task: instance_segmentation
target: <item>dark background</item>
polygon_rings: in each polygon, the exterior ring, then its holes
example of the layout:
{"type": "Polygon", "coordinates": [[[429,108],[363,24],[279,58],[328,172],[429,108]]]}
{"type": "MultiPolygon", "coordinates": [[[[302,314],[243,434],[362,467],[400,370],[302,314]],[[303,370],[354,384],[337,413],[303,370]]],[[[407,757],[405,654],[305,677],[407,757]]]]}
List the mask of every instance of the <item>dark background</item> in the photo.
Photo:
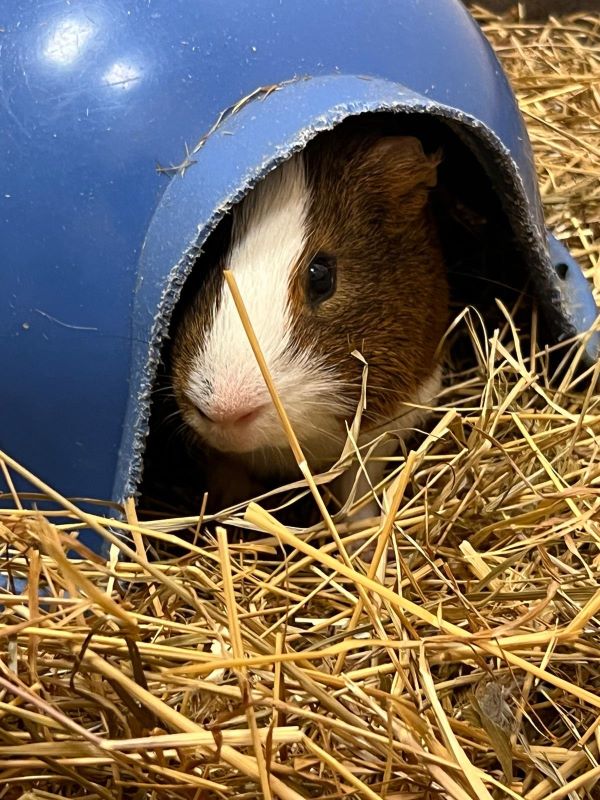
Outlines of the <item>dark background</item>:
{"type": "MultiPolygon", "coordinates": [[[[526,19],[538,19],[546,17],[550,14],[558,15],[576,12],[600,12],[600,0],[525,0],[520,4],[525,8],[526,19]]],[[[496,12],[501,12],[516,8],[517,4],[514,0],[479,0],[479,2],[465,2],[469,6],[477,5],[496,12]]]]}

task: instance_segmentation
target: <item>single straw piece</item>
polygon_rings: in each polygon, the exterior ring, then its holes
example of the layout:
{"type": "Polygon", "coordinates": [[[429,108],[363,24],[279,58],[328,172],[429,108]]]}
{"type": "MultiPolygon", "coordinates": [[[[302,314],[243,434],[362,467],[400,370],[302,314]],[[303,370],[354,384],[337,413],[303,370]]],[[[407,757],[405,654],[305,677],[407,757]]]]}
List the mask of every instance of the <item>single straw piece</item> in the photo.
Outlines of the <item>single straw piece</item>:
{"type": "Polygon", "coordinates": [[[224,276],[232,296],[245,331],[277,412],[284,428],[295,459],[302,470],[306,462],[305,457],[274,384],[264,357],[238,288],[234,275],[230,270],[224,270],[224,276]]]}
{"type": "Polygon", "coordinates": [[[279,416],[295,459],[302,474],[308,484],[323,517],[332,535],[338,544],[346,562],[350,563],[333,522],[315,483],[306,459],[272,379],[270,372],[243,301],[233,273],[229,270],[224,270],[224,276],[230,291],[243,326],[276,410],[279,416]]]}

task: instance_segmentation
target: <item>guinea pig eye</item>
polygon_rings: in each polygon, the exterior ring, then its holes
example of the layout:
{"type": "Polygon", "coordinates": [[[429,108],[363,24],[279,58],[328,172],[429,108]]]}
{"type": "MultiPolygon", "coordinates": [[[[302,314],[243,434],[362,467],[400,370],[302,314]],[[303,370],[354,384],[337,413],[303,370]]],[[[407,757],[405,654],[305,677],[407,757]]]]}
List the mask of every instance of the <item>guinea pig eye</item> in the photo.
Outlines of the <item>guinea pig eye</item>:
{"type": "Polygon", "coordinates": [[[335,290],[336,284],[336,265],[335,258],[324,254],[318,254],[309,265],[308,272],[308,278],[307,293],[310,302],[315,305],[322,302],[332,296],[335,290]]]}

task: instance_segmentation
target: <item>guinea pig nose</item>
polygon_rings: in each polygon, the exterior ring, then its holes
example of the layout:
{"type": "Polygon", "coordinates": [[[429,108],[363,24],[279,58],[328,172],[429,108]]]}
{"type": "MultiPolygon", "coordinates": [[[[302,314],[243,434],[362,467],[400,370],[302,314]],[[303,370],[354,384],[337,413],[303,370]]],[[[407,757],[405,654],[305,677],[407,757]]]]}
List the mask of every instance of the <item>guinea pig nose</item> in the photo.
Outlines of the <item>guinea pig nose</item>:
{"type": "Polygon", "coordinates": [[[243,413],[230,421],[240,425],[248,424],[259,416],[264,406],[259,406],[243,413]]]}
{"type": "Polygon", "coordinates": [[[216,408],[212,408],[208,410],[197,407],[199,414],[205,419],[217,424],[226,425],[243,425],[248,424],[258,417],[266,406],[263,404],[256,406],[246,406],[226,408],[222,409],[216,408]]]}

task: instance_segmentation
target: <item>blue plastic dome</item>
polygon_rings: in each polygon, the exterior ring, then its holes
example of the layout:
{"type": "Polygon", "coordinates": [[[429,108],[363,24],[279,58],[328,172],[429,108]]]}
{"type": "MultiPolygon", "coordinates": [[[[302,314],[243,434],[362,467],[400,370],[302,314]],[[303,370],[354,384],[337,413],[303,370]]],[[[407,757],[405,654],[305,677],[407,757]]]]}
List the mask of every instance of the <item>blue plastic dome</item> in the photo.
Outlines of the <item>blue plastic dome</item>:
{"type": "MultiPolygon", "coordinates": [[[[0,347],[3,384],[0,393],[0,446],[66,495],[122,499],[138,487],[148,423],[150,397],[162,343],[178,295],[200,246],[225,212],[260,178],[317,134],[348,117],[366,112],[393,111],[433,115],[448,122],[473,151],[497,188],[516,237],[522,244],[535,289],[557,337],[588,329],[597,312],[579,267],[545,230],[529,141],[511,89],[491,48],[459,0],[311,0],[256,0],[252,3],[229,0],[87,0],[47,3],[13,0],[2,5],[0,159],[0,347]],[[554,270],[559,261],[570,267],[562,280],[554,270]]],[[[596,339],[587,348],[595,358],[596,339]]]]}

